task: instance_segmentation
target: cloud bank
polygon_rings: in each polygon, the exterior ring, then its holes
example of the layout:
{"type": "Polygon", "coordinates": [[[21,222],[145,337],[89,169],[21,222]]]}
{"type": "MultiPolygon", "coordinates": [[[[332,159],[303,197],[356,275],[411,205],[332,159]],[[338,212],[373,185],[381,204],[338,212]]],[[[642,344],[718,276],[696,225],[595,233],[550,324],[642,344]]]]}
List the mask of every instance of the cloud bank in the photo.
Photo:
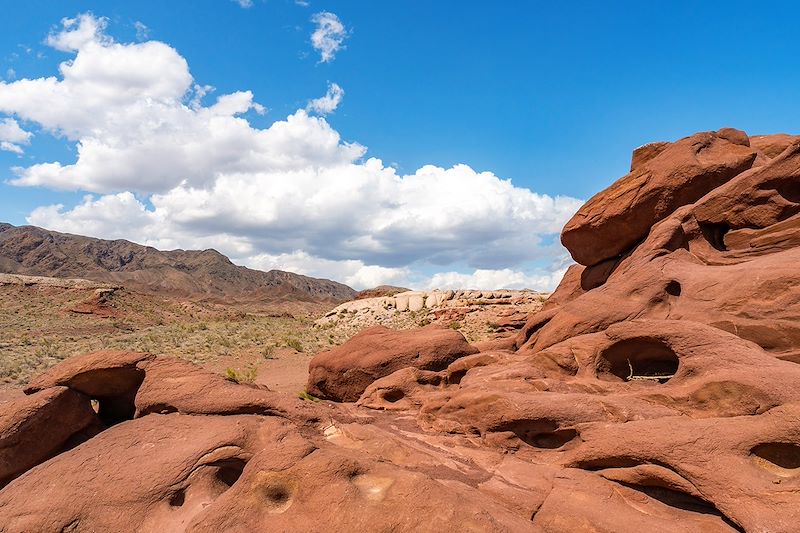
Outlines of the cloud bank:
{"type": "MultiPolygon", "coordinates": [[[[367,157],[364,145],[345,141],[325,119],[301,109],[265,128],[254,127],[247,117],[264,109],[249,90],[220,95],[212,102],[206,102],[210,88],[196,83],[183,56],[163,42],[117,43],[104,33],[105,21],[88,14],[62,21],[62,30],[49,35],[47,42],[75,55],[60,65],[57,76],[0,83],[0,139],[18,147],[29,142],[31,134],[19,127],[18,119],[75,144],[77,155],[75,161],[54,161],[17,167],[13,184],[89,192],[79,204],[73,206],[51,205],[36,208],[28,217],[29,223],[57,230],[110,238],[124,238],[161,248],[217,248],[238,263],[257,268],[276,268],[340,280],[357,288],[389,283],[415,287],[552,288],[563,270],[563,250],[552,238],[582,203],[576,199],[538,194],[488,172],[479,172],[464,164],[446,168],[428,164],[410,174],[401,174],[377,158],[367,157]]],[[[309,103],[308,110],[321,114],[332,112],[340,103],[344,90],[331,83],[326,95],[309,103]]]]}

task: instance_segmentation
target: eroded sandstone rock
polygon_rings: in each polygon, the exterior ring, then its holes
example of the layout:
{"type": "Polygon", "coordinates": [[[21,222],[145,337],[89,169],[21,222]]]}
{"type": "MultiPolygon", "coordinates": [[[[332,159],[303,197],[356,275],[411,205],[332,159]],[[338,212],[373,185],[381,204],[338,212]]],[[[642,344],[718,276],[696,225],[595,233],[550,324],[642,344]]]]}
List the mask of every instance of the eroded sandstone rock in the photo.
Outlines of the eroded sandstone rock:
{"type": "Polygon", "coordinates": [[[70,439],[99,422],[87,398],[64,387],[53,387],[35,394],[7,402],[0,403],[0,487],[21,473],[55,455],[70,444],[70,439]]]}
{"type": "Polygon", "coordinates": [[[378,326],[363,331],[341,346],[315,356],[309,364],[308,392],[321,398],[343,401],[356,401],[372,382],[402,368],[413,367],[424,370],[441,370],[457,359],[479,351],[469,344],[461,333],[448,329],[433,327],[410,331],[395,331],[378,326]]]}
{"type": "Polygon", "coordinates": [[[750,147],[746,135],[733,129],[699,133],[666,146],[607,189],[591,198],[566,225],[561,236],[562,242],[578,263],[589,266],[616,256],[628,250],[646,236],[651,226],[681,206],[694,202],[710,191],[751,167],[756,159],[756,151],[750,147]]]}

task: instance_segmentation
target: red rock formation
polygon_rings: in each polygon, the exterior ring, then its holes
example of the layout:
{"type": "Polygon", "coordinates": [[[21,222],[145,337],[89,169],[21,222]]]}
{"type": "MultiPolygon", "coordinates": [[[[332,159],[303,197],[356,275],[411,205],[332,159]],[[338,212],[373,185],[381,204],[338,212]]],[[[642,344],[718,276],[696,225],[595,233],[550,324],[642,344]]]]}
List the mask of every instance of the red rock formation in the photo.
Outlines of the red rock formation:
{"type": "Polygon", "coordinates": [[[70,359],[31,382],[26,397],[0,403],[0,496],[0,531],[499,531],[796,532],[800,521],[800,220],[800,138],[781,135],[748,138],[737,130],[723,130],[636,150],[631,173],[591,200],[565,229],[565,244],[586,266],[572,266],[544,308],[528,318],[524,328],[479,353],[455,331],[431,328],[401,333],[377,327],[312,361],[309,392],[356,403],[306,402],[261,388],[232,383],[181,360],[111,351],[70,359]]]}
{"type": "Polygon", "coordinates": [[[717,132],[700,133],[663,147],[644,161],[638,161],[635,153],[632,172],[620,179],[607,189],[590,199],[567,224],[562,232],[561,241],[577,262],[584,265],[592,265],[617,256],[626,251],[647,235],[652,225],[667,216],[680,206],[694,202],[710,191],[751,167],[756,159],[757,152],[750,147],[748,137],[738,130],[726,129],[717,132]]]}
{"type": "Polygon", "coordinates": [[[308,392],[321,398],[339,401],[356,401],[370,383],[401,368],[413,367],[425,370],[440,370],[457,359],[477,352],[458,331],[436,327],[429,327],[412,331],[393,331],[379,325],[362,331],[343,345],[317,355],[309,364],[308,392]]]}

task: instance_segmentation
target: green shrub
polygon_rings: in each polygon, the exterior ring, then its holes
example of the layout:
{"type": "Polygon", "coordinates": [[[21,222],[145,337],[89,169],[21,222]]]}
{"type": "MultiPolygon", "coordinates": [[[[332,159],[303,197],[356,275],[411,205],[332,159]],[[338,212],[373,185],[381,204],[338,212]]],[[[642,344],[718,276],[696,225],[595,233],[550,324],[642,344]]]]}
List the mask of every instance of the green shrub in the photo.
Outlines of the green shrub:
{"type": "Polygon", "coordinates": [[[302,391],[298,392],[298,398],[304,401],[308,401],[317,402],[321,401],[320,399],[312,395],[306,391],[302,391]]]}
{"type": "Polygon", "coordinates": [[[286,346],[291,348],[298,352],[303,352],[303,348],[302,344],[299,339],[293,338],[287,338],[285,342],[286,342],[286,346]]]}

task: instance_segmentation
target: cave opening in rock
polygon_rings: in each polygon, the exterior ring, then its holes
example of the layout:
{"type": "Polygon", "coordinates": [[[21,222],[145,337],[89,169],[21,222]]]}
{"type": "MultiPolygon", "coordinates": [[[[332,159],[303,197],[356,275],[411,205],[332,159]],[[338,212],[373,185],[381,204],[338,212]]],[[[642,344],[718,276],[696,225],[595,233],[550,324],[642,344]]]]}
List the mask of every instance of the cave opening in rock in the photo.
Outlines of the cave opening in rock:
{"type": "Polygon", "coordinates": [[[214,475],[217,480],[229,487],[236,483],[241,476],[245,466],[246,466],[246,461],[238,458],[230,458],[232,459],[222,460],[207,465],[215,469],[214,475]]]}
{"type": "Polygon", "coordinates": [[[716,516],[726,525],[737,531],[742,532],[744,531],[741,527],[721,512],[714,504],[710,502],[684,492],[663,487],[642,485],[618,482],[624,486],[642,493],[664,504],[674,508],[693,513],[704,514],[716,516]]]}
{"type": "Polygon", "coordinates": [[[666,285],[665,290],[666,293],[672,296],[680,296],[682,289],[681,285],[677,280],[672,280],[666,285]]]}
{"type": "Polygon", "coordinates": [[[203,506],[216,499],[232,487],[240,478],[247,463],[244,459],[233,457],[197,466],[188,477],[186,483],[178,488],[169,498],[168,502],[171,507],[176,508],[186,505],[190,513],[198,508],[198,503],[203,506]]]}
{"type": "Polygon", "coordinates": [[[800,204],[800,182],[795,178],[788,178],[772,184],[779,195],[789,202],[796,204],[800,204]]]}
{"type": "Polygon", "coordinates": [[[679,366],[679,359],[673,350],[663,342],[657,339],[643,338],[625,340],[617,343],[606,349],[599,357],[597,367],[597,378],[607,381],[621,381],[628,382],[635,381],[650,382],[662,384],[667,382],[677,373],[679,366]]]}
{"type": "Polygon", "coordinates": [[[496,429],[498,431],[508,431],[512,432],[522,441],[532,447],[546,449],[558,449],[563,447],[576,439],[579,435],[577,431],[571,428],[560,428],[556,422],[551,420],[520,420],[508,423],[496,429]]]}
{"type": "Polygon", "coordinates": [[[700,223],[699,226],[704,237],[712,247],[719,251],[726,251],[727,247],[725,243],[725,235],[730,231],[730,226],[725,223],[700,223]]]}
{"type": "Polygon", "coordinates": [[[755,446],[751,451],[751,455],[778,467],[789,470],[800,469],[800,446],[788,443],[766,443],[755,446]]]}
{"type": "Polygon", "coordinates": [[[404,398],[405,396],[404,392],[399,389],[389,389],[383,393],[383,399],[390,403],[394,403],[404,398]]]}
{"type": "Polygon", "coordinates": [[[135,366],[126,366],[114,368],[93,369],[74,376],[69,382],[65,383],[67,387],[88,397],[92,409],[105,427],[109,427],[124,421],[133,419],[136,411],[135,398],[144,380],[145,374],[143,370],[135,366]]]}

